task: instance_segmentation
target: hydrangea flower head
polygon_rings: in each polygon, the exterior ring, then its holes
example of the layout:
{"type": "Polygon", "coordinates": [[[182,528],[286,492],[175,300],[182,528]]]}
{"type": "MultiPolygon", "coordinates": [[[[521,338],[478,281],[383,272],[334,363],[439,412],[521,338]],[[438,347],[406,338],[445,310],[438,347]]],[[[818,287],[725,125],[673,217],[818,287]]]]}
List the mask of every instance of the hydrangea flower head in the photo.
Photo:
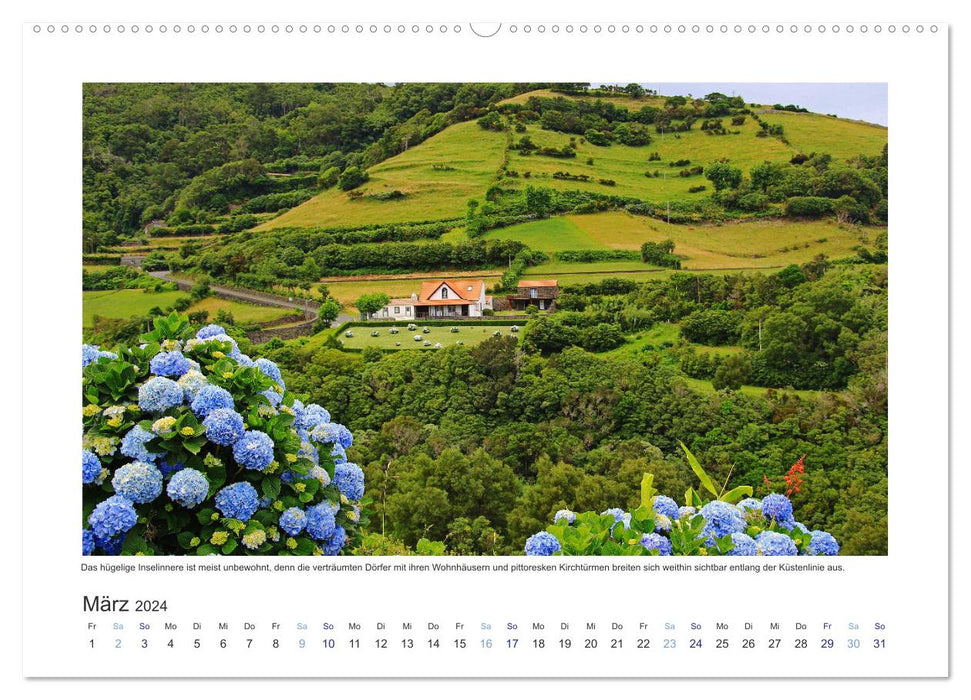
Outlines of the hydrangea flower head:
{"type": "Polygon", "coordinates": [[[217,386],[207,384],[199,389],[191,403],[191,409],[198,416],[204,418],[212,411],[218,408],[234,409],[234,401],[232,396],[227,390],[217,386]]]}
{"type": "Polygon", "coordinates": [[[146,443],[156,437],[153,433],[145,429],[138,425],[134,425],[129,431],[122,440],[121,449],[122,454],[135,460],[145,462],[151,462],[161,455],[158,453],[150,453],[145,446],[146,443]]]}
{"type": "Polygon", "coordinates": [[[303,407],[302,413],[298,409],[298,419],[296,423],[298,427],[309,431],[321,424],[326,423],[330,423],[331,416],[327,410],[315,403],[311,403],[303,407]]]}
{"type": "Polygon", "coordinates": [[[815,530],[810,534],[812,535],[808,551],[810,555],[834,556],[838,555],[840,547],[838,542],[830,533],[819,530],[815,530]]]}
{"type": "Polygon", "coordinates": [[[241,539],[244,546],[248,549],[253,550],[257,549],[266,542],[266,534],[264,530],[258,529],[244,535],[241,539]]]}
{"type": "Polygon", "coordinates": [[[337,525],[330,537],[322,542],[323,555],[328,556],[335,556],[339,554],[344,545],[346,538],[346,532],[342,526],[337,525]]]}
{"type": "Polygon", "coordinates": [[[81,348],[82,360],[82,368],[83,368],[94,362],[96,362],[99,357],[99,350],[98,346],[86,344],[83,344],[81,348]]]}
{"type": "Polygon", "coordinates": [[[336,424],[338,428],[338,444],[345,450],[351,447],[353,443],[353,436],[350,430],[341,424],[336,424]]]}
{"type": "Polygon", "coordinates": [[[330,454],[334,461],[335,465],[342,463],[347,462],[347,455],[345,450],[339,443],[334,443],[330,454]]]}
{"type": "MultiPolygon", "coordinates": [[[[326,469],[320,466],[316,466],[311,468],[307,476],[319,480],[322,486],[326,487],[331,483],[331,479],[326,469]]],[[[363,490],[363,483],[362,488],[363,490]]]]}
{"type": "Polygon", "coordinates": [[[756,538],[756,543],[759,553],[765,556],[793,556],[798,554],[798,550],[794,541],[787,535],[767,530],[760,533],[756,538]]]}
{"type": "Polygon", "coordinates": [[[311,507],[306,512],[306,531],[309,536],[316,540],[321,541],[330,539],[334,532],[336,525],[334,508],[330,503],[324,502],[311,507]]]}
{"type": "Polygon", "coordinates": [[[620,508],[611,508],[602,512],[601,515],[609,515],[613,516],[615,520],[615,524],[622,521],[626,530],[630,527],[631,515],[620,508]]]}
{"type": "Polygon", "coordinates": [[[230,357],[236,361],[240,366],[247,367],[253,367],[254,363],[252,359],[247,355],[237,351],[233,351],[235,352],[230,353],[230,357]]]}
{"type": "Polygon", "coordinates": [[[672,521],[668,516],[661,513],[655,513],[654,518],[655,528],[655,532],[665,532],[671,530],[672,526],[672,521]]]}
{"type": "Polygon", "coordinates": [[[82,450],[82,484],[90,484],[95,482],[101,472],[102,466],[97,456],[89,450],[82,450]]]}
{"type": "Polygon", "coordinates": [[[186,401],[190,402],[194,399],[201,388],[208,384],[206,377],[198,370],[191,369],[181,376],[177,383],[182,388],[186,401]]]}
{"type": "Polygon", "coordinates": [[[280,528],[290,536],[296,536],[306,527],[308,520],[307,516],[301,508],[291,507],[286,510],[280,515],[279,522],[280,528]]]}
{"type": "Polygon", "coordinates": [[[209,483],[204,474],[192,468],[180,469],[173,475],[168,483],[166,491],[170,499],[188,509],[196,507],[206,499],[209,489],[209,483]]]}
{"type": "Polygon", "coordinates": [[[84,344],[86,345],[82,345],[82,369],[90,364],[94,363],[103,358],[117,359],[117,354],[107,351],[100,350],[98,346],[90,345],[84,344]]]}
{"type": "Polygon", "coordinates": [[[261,371],[264,375],[282,388],[285,388],[285,386],[280,369],[275,363],[268,359],[264,358],[260,358],[254,361],[255,367],[261,371]]]}
{"type": "Polygon", "coordinates": [[[365,488],[363,471],[356,463],[346,462],[335,466],[333,482],[337,487],[339,491],[351,501],[358,501],[363,497],[365,488]]]}
{"type": "Polygon", "coordinates": [[[561,520],[565,520],[568,524],[572,525],[576,519],[576,515],[573,511],[566,509],[561,509],[556,512],[553,518],[554,525],[561,520]]]}
{"type": "Polygon", "coordinates": [[[662,535],[655,533],[645,533],[639,543],[646,549],[650,551],[656,551],[659,556],[670,556],[672,551],[672,546],[670,540],[662,535]]]}
{"type": "Polygon", "coordinates": [[[533,535],[526,540],[524,551],[526,555],[535,556],[550,556],[562,550],[561,544],[555,536],[545,531],[541,531],[533,535]]]}
{"type": "Polygon", "coordinates": [[[746,533],[735,532],[731,535],[733,544],[733,548],[725,554],[735,556],[754,556],[758,553],[756,541],[746,533]]]}
{"type": "Polygon", "coordinates": [[[708,546],[714,546],[714,540],[736,532],[743,532],[746,526],[746,522],[740,510],[731,504],[716,500],[705,504],[701,509],[701,514],[705,519],[705,526],[702,532],[708,546]]]}
{"type": "Polygon", "coordinates": [[[189,360],[178,350],[174,350],[170,352],[160,352],[153,357],[150,362],[150,370],[154,375],[180,377],[192,368],[189,360]]]}
{"type": "Polygon", "coordinates": [[[226,335],[226,330],[221,326],[214,324],[209,324],[200,329],[196,334],[196,338],[205,340],[220,335],[226,335]]]}
{"type": "Polygon", "coordinates": [[[115,472],[111,482],[116,494],[122,496],[135,503],[147,503],[153,501],[161,494],[163,477],[158,468],[152,463],[140,461],[135,461],[118,468],[115,472]]]}
{"type": "Polygon", "coordinates": [[[312,461],[315,465],[319,463],[319,454],[317,449],[307,440],[303,440],[297,454],[298,457],[306,458],[312,461]]]}
{"type": "Polygon", "coordinates": [[[153,422],[151,429],[154,434],[160,436],[165,436],[172,433],[177,422],[175,418],[171,416],[165,416],[153,422]]]}
{"type": "Polygon", "coordinates": [[[652,507],[655,513],[663,515],[672,521],[677,520],[679,516],[679,507],[675,500],[665,495],[659,495],[654,498],[652,507]]]}
{"type": "Polygon", "coordinates": [[[267,390],[261,393],[269,400],[270,404],[273,408],[279,407],[282,401],[282,396],[278,393],[271,390],[267,390]]]}
{"type": "Polygon", "coordinates": [[[227,518],[233,518],[243,521],[249,520],[258,508],[259,498],[255,489],[249,482],[237,482],[223,488],[216,494],[215,501],[216,508],[227,518]]]}
{"type": "Polygon", "coordinates": [[[261,431],[246,431],[233,445],[233,456],[239,465],[251,470],[264,471],[274,459],[274,444],[272,439],[265,433],[261,431]]]}
{"type": "Polygon", "coordinates": [[[180,405],[184,399],[184,390],[174,381],[164,377],[152,377],[138,389],[138,405],[141,410],[153,413],[162,412],[180,405]]]}
{"type": "Polygon", "coordinates": [[[120,495],[113,495],[97,505],[89,516],[88,521],[95,539],[106,541],[128,532],[137,523],[137,515],[132,502],[120,495]]]}
{"type": "Polygon", "coordinates": [[[317,442],[326,443],[337,443],[339,438],[339,425],[335,423],[326,422],[319,424],[311,430],[310,437],[317,442]]]}
{"type": "Polygon", "coordinates": [[[82,528],[82,556],[89,556],[93,553],[95,546],[94,535],[90,529],[82,528]]]}
{"type": "Polygon", "coordinates": [[[203,421],[207,438],[213,443],[225,446],[232,445],[242,437],[245,432],[244,422],[242,416],[234,410],[229,408],[218,408],[209,412],[203,421]]]}
{"type": "Polygon", "coordinates": [[[695,515],[697,511],[695,507],[691,506],[682,506],[679,510],[677,519],[689,518],[695,515]]]}
{"type": "Polygon", "coordinates": [[[766,496],[762,499],[761,506],[762,513],[766,519],[791,528],[794,523],[793,518],[793,509],[790,501],[785,495],[772,493],[766,496]]]}

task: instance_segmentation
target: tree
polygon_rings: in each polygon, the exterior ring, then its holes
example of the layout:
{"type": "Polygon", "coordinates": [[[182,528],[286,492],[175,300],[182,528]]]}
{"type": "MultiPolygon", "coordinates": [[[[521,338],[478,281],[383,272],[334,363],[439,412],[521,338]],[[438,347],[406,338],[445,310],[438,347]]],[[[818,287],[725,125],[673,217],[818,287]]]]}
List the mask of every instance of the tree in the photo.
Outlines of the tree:
{"type": "Polygon", "coordinates": [[[355,189],[369,180],[369,176],[367,172],[357,166],[350,166],[342,173],[338,179],[337,184],[340,189],[345,191],[355,189]]]}
{"type": "Polygon", "coordinates": [[[367,320],[370,315],[375,313],[385,306],[390,302],[390,296],[384,293],[369,293],[359,296],[354,304],[360,312],[362,320],[367,320]]]}
{"type": "Polygon", "coordinates": [[[544,187],[534,187],[531,184],[524,189],[524,200],[526,209],[538,218],[545,218],[550,215],[552,208],[552,189],[544,187]]]}
{"type": "Polygon", "coordinates": [[[318,178],[318,186],[322,189],[328,189],[337,184],[340,176],[340,170],[337,166],[323,167],[318,178]]]}
{"type": "Polygon", "coordinates": [[[321,305],[318,312],[319,318],[325,321],[329,324],[334,322],[337,318],[342,308],[341,304],[332,298],[327,298],[321,305]]]}
{"type": "Polygon", "coordinates": [[[741,184],[742,178],[742,171],[726,163],[715,163],[707,167],[704,172],[706,178],[710,180],[717,191],[736,188],[741,184]]]}
{"type": "Polygon", "coordinates": [[[317,286],[317,290],[323,300],[330,298],[330,293],[328,285],[322,283],[317,286]]]}
{"type": "Polygon", "coordinates": [[[630,83],[622,90],[634,99],[638,99],[644,96],[645,92],[644,88],[640,85],[636,83],[630,83]]]}
{"type": "Polygon", "coordinates": [[[712,380],[713,387],[717,390],[726,389],[736,391],[740,389],[742,385],[748,381],[751,371],[751,366],[748,359],[744,353],[739,353],[728,357],[721,363],[716,371],[712,380]]]}

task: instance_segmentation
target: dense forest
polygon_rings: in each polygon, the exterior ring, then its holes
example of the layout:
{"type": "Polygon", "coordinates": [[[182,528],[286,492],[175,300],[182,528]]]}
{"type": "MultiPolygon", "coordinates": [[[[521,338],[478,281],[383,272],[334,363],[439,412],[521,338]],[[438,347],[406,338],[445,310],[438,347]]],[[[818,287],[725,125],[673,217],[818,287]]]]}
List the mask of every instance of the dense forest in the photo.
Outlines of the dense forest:
{"type": "Polygon", "coordinates": [[[378,85],[372,84],[89,84],[84,85],[83,163],[84,250],[91,251],[138,232],[148,221],[169,219],[178,210],[174,225],[203,224],[228,212],[230,202],[263,196],[261,211],[269,211],[282,196],[289,206],[318,188],[318,175],[331,169],[366,168],[424,140],[453,123],[475,118],[489,104],[531,88],[527,85],[466,83],[378,85]],[[266,175],[272,171],[312,173],[311,177],[277,182],[266,175]]]}

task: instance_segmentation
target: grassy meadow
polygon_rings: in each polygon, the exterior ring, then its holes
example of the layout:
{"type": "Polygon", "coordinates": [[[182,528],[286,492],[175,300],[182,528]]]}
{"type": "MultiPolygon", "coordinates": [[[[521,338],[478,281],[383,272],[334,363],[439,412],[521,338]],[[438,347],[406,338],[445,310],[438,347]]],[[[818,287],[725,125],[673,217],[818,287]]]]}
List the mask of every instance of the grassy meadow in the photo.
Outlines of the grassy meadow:
{"type": "MultiPolygon", "coordinates": [[[[564,250],[591,250],[602,249],[639,250],[642,242],[672,239],[675,243],[675,254],[684,256],[683,269],[709,270],[783,267],[789,264],[805,262],[821,253],[833,259],[852,255],[855,246],[872,242],[876,235],[887,229],[879,227],[840,226],[829,220],[799,221],[775,219],[748,220],[718,224],[679,225],[618,211],[557,217],[490,231],[485,237],[519,240],[536,249],[551,253],[564,250]]],[[[586,264],[584,271],[632,271],[651,268],[636,261],[611,261],[586,264]]],[[[575,264],[553,262],[529,269],[528,274],[559,274],[579,270],[575,264]]]]}
{"type": "MultiPolygon", "coordinates": [[[[88,291],[82,293],[83,327],[88,328],[92,326],[94,316],[118,319],[147,314],[154,307],[165,308],[170,306],[186,293],[178,291],[150,292],[140,289],[120,289],[122,290],[88,291]]],[[[186,313],[201,311],[208,311],[211,319],[221,310],[232,314],[236,323],[245,323],[268,322],[288,315],[293,312],[281,308],[258,306],[215,297],[207,297],[193,304],[186,313]]]]}
{"type": "Polygon", "coordinates": [[[506,134],[481,129],[475,122],[465,122],[450,127],[420,144],[369,169],[370,181],[358,188],[365,196],[355,199],[349,198],[347,193],[335,188],[327,190],[281,215],[256,227],[257,231],[289,226],[300,227],[328,227],[433,220],[464,216],[468,199],[482,196],[501,165],[506,145],[506,134]],[[406,197],[400,200],[378,201],[366,199],[368,194],[378,194],[395,190],[405,193],[406,197]],[[435,169],[444,165],[448,170],[435,169]]]}

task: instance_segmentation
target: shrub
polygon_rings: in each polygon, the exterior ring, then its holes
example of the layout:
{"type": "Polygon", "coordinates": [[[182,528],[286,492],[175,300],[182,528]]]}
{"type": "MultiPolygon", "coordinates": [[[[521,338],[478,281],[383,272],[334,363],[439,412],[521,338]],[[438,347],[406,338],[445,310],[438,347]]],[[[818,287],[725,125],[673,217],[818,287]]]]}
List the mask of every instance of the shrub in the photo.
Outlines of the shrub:
{"type": "Polygon", "coordinates": [[[669,239],[658,243],[649,241],[642,244],[641,249],[641,258],[643,262],[669,268],[680,269],[681,263],[679,258],[673,254],[674,246],[674,242],[669,239]]]}
{"type": "Polygon", "coordinates": [[[823,197],[802,196],[798,197],[791,197],[786,200],[786,212],[788,216],[795,217],[819,218],[833,212],[833,200],[823,197]]]}
{"type": "Polygon", "coordinates": [[[737,205],[740,210],[751,212],[764,211],[768,205],[768,196],[757,193],[749,193],[739,197],[737,201],[737,205]]]}
{"type": "Polygon", "coordinates": [[[176,314],[154,320],[154,330],[141,338],[143,345],[103,351],[93,346],[82,346],[83,441],[82,508],[84,554],[208,555],[213,554],[336,554],[358,542],[358,527],[367,523],[358,506],[364,491],[363,472],[343,456],[352,441],[351,433],[317,405],[304,406],[288,393],[277,366],[268,360],[251,361],[219,326],[205,326],[193,338],[187,317],[176,314]]]}
{"type": "Polygon", "coordinates": [[[741,386],[749,381],[751,373],[751,365],[747,357],[741,353],[736,355],[732,355],[723,360],[715,371],[712,379],[713,389],[718,390],[727,389],[735,391],[739,390],[741,386]]]}
{"type": "Polygon", "coordinates": [[[738,313],[717,309],[704,309],[693,312],[681,320],[681,333],[683,337],[691,342],[708,345],[731,345],[739,343],[741,318],[738,313]]]}
{"type": "Polygon", "coordinates": [[[742,171],[725,163],[713,163],[704,170],[705,176],[710,180],[717,191],[736,188],[741,184],[742,178],[742,171]]]}
{"type": "Polygon", "coordinates": [[[355,189],[369,180],[369,176],[367,172],[356,166],[351,166],[342,172],[338,180],[337,184],[340,189],[345,191],[355,189]]]}
{"type": "Polygon", "coordinates": [[[253,227],[258,223],[256,217],[251,214],[241,214],[234,217],[228,221],[218,226],[218,233],[233,233],[242,231],[253,227]]]}
{"type": "Polygon", "coordinates": [[[609,146],[611,142],[609,137],[604,132],[592,129],[589,129],[584,132],[584,139],[591,144],[597,146],[609,146]]]}
{"type": "Polygon", "coordinates": [[[336,166],[331,166],[321,171],[318,180],[318,186],[322,189],[328,189],[337,184],[340,176],[340,169],[336,166]]]}

